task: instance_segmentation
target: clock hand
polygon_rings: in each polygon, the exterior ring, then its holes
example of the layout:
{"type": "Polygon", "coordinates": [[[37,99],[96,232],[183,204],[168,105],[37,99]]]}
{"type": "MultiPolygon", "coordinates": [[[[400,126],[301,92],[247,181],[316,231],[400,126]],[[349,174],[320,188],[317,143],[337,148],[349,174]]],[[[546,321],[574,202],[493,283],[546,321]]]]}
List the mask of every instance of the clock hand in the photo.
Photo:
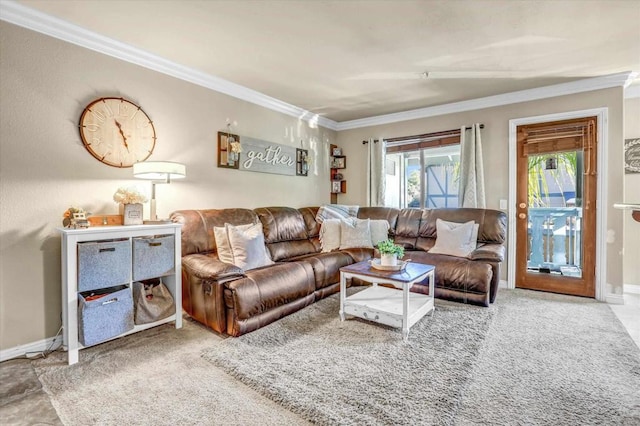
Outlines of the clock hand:
{"type": "Polygon", "coordinates": [[[116,125],[118,128],[123,140],[124,145],[126,148],[128,152],[129,150],[126,137],[123,132],[121,126],[121,124],[116,120],[114,120],[116,125]]]}

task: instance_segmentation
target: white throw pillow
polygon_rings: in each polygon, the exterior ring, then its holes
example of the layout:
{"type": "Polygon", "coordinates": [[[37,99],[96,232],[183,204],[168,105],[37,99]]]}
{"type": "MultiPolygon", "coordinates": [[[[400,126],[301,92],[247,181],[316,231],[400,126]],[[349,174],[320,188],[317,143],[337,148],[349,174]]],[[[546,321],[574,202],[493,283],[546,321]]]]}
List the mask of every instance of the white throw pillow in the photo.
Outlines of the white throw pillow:
{"type": "Polygon", "coordinates": [[[229,238],[229,242],[233,256],[233,264],[244,270],[250,270],[275,263],[270,258],[267,252],[264,239],[262,224],[258,223],[245,230],[244,230],[229,224],[225,224],[229,238]]]}
{"type": "Polygon", "coordinates": [[[341,241],[340,223],[343,219],[325,219],[321,225],[319,237],[322,249],[322,252],[330,252],[339,249],[341,241]]]}
{"type": "Polygon", "coordinates": [[[460,257],[467,257],[476,248],[479,225],[472,221],[464,223],[449,222],[440,219],[436,219],[436,228],[437,236],[435,246],[429,250],[429,253],[443,254],[460,257]]]}
{"type": "Polygon", "coordinates": [[[370,219],[355,219],[355,218],[350,221],[344,220],[340,222],[340,228],[341,236],[340,249],[359,248],[373,248],[371,241],[370,223],[370,219]]]}
{"type": "MultiPolygon", "coordinates": [[[[220,261],[227,263],[233,264],[233,254],[230,247],[227,229],[223,226],[224,227],[214,227],[214,236],[216,244],[218,257],[220,261]]],[[[247,224],[245,225],[239,225],[235,227],[242,230],[246,230],[255,224],[247,224]]]]}
{"type": "Polygon", "coordinates": [[[371,242],[374,247],[378,245],[382,241],[389,239],[388,233],[389,229],[389,224],[387,220],[383,219],[379,220],[370,220],[370,224],[371,242]]]}

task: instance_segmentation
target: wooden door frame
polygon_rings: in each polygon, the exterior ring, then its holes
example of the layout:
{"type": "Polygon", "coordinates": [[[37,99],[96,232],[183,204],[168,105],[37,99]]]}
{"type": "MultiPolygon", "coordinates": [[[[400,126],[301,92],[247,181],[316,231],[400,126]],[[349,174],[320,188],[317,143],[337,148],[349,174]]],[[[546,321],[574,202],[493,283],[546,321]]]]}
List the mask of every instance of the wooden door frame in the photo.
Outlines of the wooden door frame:
{"type": "Polygon", "coordinates": [[[606,301],[606,268],[607,248],[605,234],[607,219],[607,193],[602,189],[607,187],[608,180],[606,171],[607,155],[605,147],[608,147],[608,107],[591,109],[513,119],[509,120],[509,196],[508,219],[509,228],[508,237],[507,288],[514,289],[516,272],[516,216],[517,162],[517,126],[597,116],[597,167],[598,173],[597,177],[596,224],[595,291],[595,298],[600,301],[606,301]]]}

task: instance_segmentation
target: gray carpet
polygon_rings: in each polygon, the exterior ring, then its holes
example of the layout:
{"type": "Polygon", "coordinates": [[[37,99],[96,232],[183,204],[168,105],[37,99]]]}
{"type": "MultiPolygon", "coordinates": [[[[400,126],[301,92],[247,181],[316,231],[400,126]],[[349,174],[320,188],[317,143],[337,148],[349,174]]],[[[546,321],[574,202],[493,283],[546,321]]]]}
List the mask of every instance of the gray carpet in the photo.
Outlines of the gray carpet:
{"type": "MultiPolygon", "coordinates": [[[[44,359],[33,361],[35,370],[62,423],[67,426],[112,425],[168,426],[183,425],[248,425],[255,424],[276,426],[287,425],[308,425],[303,419],[252,390],[202,359],[201,354],[204,349],[217,346],[223,339],[201,325],[186,318],[183,328],[179,330],[167,324],[80,351],[80,362],[68,367],[65,352],[57,352],[44,359]]],[[[20,425],[42,424],[43,419],[33,422],[33,417],[25,416],[25,422],[7,423],[20,425]]],[[[5,424],[6,419],[0,419],[0,424],[5,424]]]]}
{"type": "Polygon", "coordinates": [[[489,309],[438,301],[435,317],[427,316],[412,328],[409,343],[403,343],[398,330],[357,320],[339,322],[337,294],[262,329],[236,339],[228,339],[205,351],[204,357],[239,380],[307,420],[319,424],[360,425],[433,425],[501,424],[544,425],[640,425],[640,352],[608,306],[588,299],[517,290],[500,292],[497,303],[489,309]]]}

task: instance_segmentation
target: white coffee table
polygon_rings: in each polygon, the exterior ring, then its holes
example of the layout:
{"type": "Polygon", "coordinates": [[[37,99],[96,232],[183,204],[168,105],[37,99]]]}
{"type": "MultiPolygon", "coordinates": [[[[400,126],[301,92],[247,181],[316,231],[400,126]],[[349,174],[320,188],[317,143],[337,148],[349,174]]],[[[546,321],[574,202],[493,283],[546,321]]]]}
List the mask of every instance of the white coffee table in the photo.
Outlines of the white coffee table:
{"type": "Polygon", "coordinates": [[[347,314],[393,327],[402,328],[402,334],[404,341],[408,340],[409,329],[427,313],[435,310],[434,297],[435,266],[408,262],[402,271],[384,271],[372,268],[369,261],[362,261],[355,264],[340,268],[340,317],[343,322],[347,314]],[[346,296],[346,282],[347,278],[358,278],[374,285],[351,296],[346,296]],[[417,293],[410,293],[410,288],[417,283],[429,278],[429,295],[417,293]],[[378,286],[378,284],[391,284],[394,288],[378,286]]]}

